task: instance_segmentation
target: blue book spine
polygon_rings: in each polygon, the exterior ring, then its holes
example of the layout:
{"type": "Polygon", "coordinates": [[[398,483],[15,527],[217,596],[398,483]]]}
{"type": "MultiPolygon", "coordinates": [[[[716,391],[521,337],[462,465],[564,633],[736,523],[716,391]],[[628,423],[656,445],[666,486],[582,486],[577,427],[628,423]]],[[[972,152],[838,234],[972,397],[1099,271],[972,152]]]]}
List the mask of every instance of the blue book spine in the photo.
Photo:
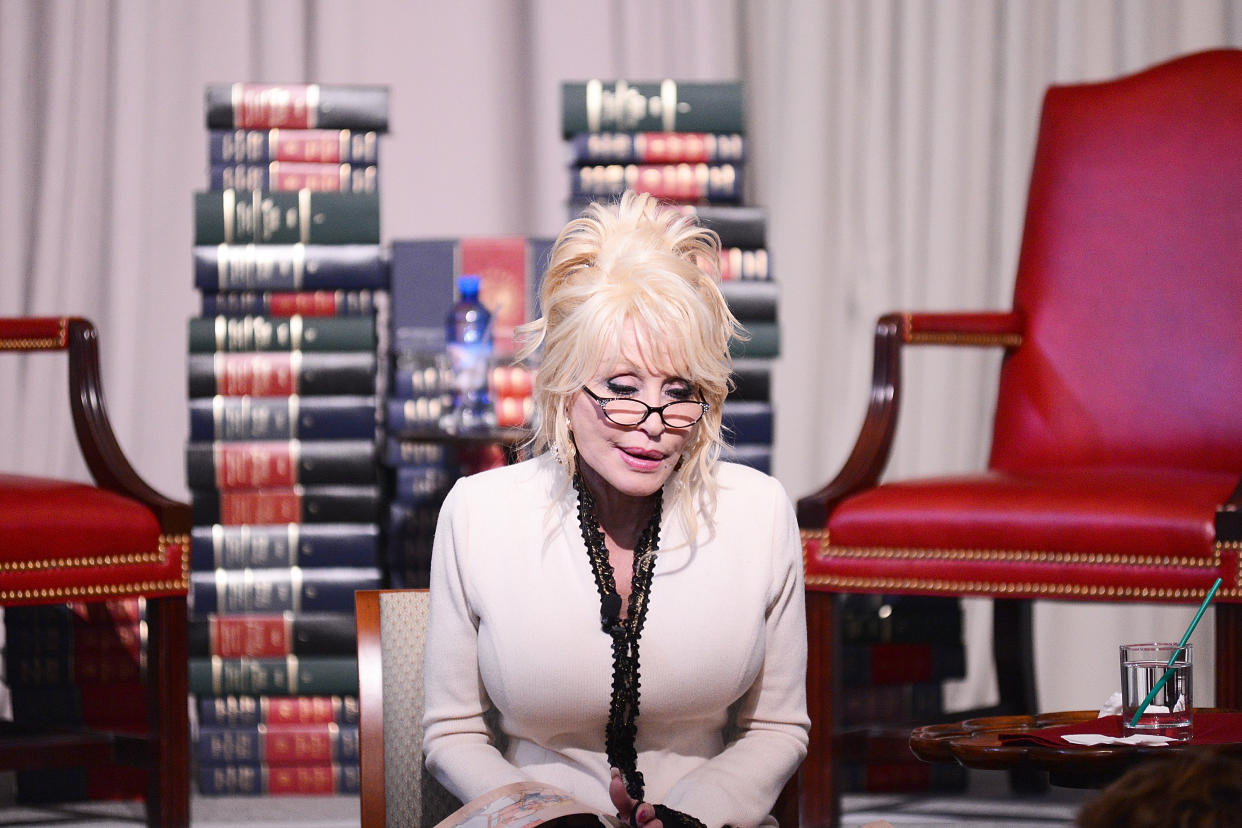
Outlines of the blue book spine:
{"type": "Polygon", "coordinates": [[[246,763],[199,763],[197,770],[198,791],[205,796],[229,795],[348,795],[361,793],[360,770],[357,763],[327,764],[273,765],[260,762],[246,763]]]}
{"type": "Polygon", "coordinates": [[[341,567],[235,570],[191,571],[190,576],[191,617],[204,617],[211,614],[338,611],[353,613],[355,590],[380,588],[383,581],[378,567],[341,567]]]}
{"type": "Polygon", "coordinates": [[[208,131],[208,163],[215,164],[263,163],[277,161],[364,164],[377,164],[379,149],[379,133],[372,130],[321,129],[212,129],[208,131]]]}
{"type": "Polygon", "coordinates": [[[745,160],[746,138],[740,133],[665,132],[627,133],[623,132],[588,132],[575,134],[570,141],[571,163],[575,165],[659,163],[741,163],[745,160]]]}
{"type": "Polygon", "coordinates": [[[209,165],[208,175],[209,185],[212,190],[289,191],[303,190],[335,192],[375,192],[378,188],[378,168],[374,165],[356,165],[331,163],[274,161],[265,163],[213,163],[209,165]]]}
{"type": "Polygon", "coordinates": [[[359,727],[355,725],[321,724],[299,725],[257,725],[252,727],[208,725],[199,724],[195,753],[201,762],[212,764],[244,762],[264,762],[274,764],[299,763],[357,763],[359,754],[359,727]]]}
{"type": "Polygon", "coordinates": [[[350,395],[310,397],[295,395],[284,397],[217,396],[189,399],[190,442],[201,442],[243,440],[323,440],[372,439],[376,434],[378,423],[376,397],[350,395]]]}
{"type": "Polygon", "coordinates": [[[280,525],[194,526],[191,535],[191,566],[194,570],[207,571],[219,568],[232,570],[301,567],[311,568],[379,566],[379,528],[374,523],[308,524],[289,523],[280,525]]]}
{"type": "Polygon", "coordinates": [[[722,421],[726,441],[734,445],[745,444],[769,444],[773,443],[774,423],[773,408],[771,402],[748,400],[735,400],[729,399],[723,404],[722,421]]]}
{"type": "Polygon", "coordinates": [[[291,316],[368,316],[377,312],[376,293],[369,289],[278,291],[232,291],[221,293],[201,293],[201,316],[263,316],[268,317],[291,316]]]}
{"type": "Polygon", "coordinates": [[[216,244],[195,246],[193,250],[195,288],[207,293],[236,290],[289,291],[328,289],[377,289],[387,287],[389,279],[389,262],[383,247],[378,244],[216,244]]]}
{"type": "Polygon", "coordinates": [[[203,725],[226,726],[255,726],[261,724],[330,722],[342,725],[357,725],[359,721],[359,703],[356,696],[302,696],[200,695],[195,698],[199,724],[203,725]]]}
{"type": "Polygon", "coordinates": [[[449,471],[446,466],[438,464],[400,465],[396,469],[393,498],[395,502],[407,505],[414,505],[440,501],[445,496],[455,477],[449,471]]]}

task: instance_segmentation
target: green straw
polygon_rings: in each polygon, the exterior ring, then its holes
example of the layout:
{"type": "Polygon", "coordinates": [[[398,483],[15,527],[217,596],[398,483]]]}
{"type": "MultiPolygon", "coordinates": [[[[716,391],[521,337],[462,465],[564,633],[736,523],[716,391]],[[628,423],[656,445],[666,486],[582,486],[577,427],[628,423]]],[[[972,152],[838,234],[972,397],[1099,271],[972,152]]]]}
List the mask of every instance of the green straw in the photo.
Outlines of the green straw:
{"type": "Polygon", "coordinates": [[[1143,700],[1136,711],[1130,723],[1131,728],[1137,726],[1140,718],[1173,673],[1172,667],[1178,656],[1185,648],[1192,634],[1222,582],[1219,576],[1212,585],[1170,658],[1165,672],[1143,700]]]}

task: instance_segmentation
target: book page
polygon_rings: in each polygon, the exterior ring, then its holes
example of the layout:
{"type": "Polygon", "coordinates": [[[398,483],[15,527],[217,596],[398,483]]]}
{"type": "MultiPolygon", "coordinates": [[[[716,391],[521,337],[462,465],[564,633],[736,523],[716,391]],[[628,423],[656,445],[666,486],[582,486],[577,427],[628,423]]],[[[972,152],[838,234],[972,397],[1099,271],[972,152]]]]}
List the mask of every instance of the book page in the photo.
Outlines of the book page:
{"type": "Polygon", "coordinates": [[[566,793],[551,786],[530,782],[518,782],[498,788],[467,803],[436,826],[436,828],[522,828],[555,822],[559,828],[577,828],[581,826],[604,826],[608,828],[625,828],[616,817],[603,814],[585,806],[566,793]]]}

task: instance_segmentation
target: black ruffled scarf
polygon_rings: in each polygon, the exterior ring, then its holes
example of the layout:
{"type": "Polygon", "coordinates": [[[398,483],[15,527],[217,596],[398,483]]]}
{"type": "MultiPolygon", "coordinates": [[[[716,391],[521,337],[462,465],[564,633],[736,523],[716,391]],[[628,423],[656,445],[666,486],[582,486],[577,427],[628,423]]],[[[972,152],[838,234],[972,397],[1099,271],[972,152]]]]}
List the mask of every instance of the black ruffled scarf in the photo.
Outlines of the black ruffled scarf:
{"type": "MultiPolygon", "coordinates": [[[[601,629],[612,638],[613,656],[613,677],[610,709],[605,734],[605,748],[610,764],[619,769],[629,797],[640,802],[644,799],[644,779],[637,767],[636,736],[640,697],[639,646],[643,625],[648,607],[662,512],[662,491],[656,493],[652,514],[637,543],[634,552],[629,611],[625,620],[621,619],[621,603],[595,507],[595,500],[579,474],[574,475],[573,484],[578,494],[578,516],[583,539],[588,553],[601,602],[601,629]]],[[[661,805],[655,805],[656,815],[667,828],[703,828],[703,824],[692,817],[661,805]]]]}

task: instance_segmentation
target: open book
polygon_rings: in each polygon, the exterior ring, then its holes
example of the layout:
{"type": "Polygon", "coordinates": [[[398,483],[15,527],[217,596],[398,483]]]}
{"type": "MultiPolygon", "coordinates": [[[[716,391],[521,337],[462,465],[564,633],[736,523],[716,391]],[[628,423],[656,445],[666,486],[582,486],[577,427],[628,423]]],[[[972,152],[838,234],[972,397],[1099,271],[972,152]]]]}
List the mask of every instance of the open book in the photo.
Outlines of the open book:
{"type": "Polygon", "coordinates": [[[533,782],[519,782],[500,787],[470,801],[439,823],[435,828],[521,828],[525,826],[554,825],[560,828],[627,828],[615,815],[605,814],[587,806],[555,787],[533,782]]]}

